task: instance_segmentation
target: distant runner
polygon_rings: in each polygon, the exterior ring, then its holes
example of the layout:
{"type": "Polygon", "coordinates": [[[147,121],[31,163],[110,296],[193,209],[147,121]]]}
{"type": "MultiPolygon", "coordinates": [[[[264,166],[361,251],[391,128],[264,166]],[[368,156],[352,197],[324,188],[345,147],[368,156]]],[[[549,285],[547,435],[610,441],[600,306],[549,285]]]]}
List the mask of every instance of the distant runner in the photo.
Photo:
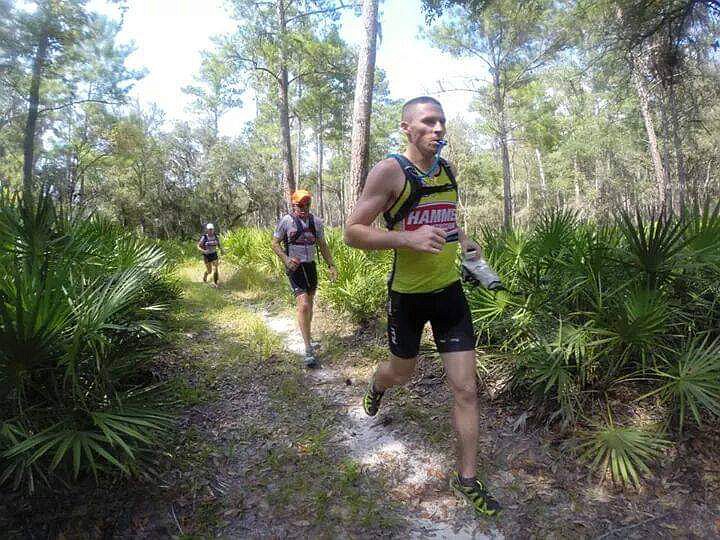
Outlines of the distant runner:
{"type": "Polygon", "coordinates": [[[197,245],[198,249],[202,252],[206,269],[203,276],[203,282],[207,282],[208,275],[213,274],[213,285],[217,286],[219,277],[218,270],[219,261],[218,254],[218,250],[222,250],[219,238],[215,233],[214,225],[211,223],[206,224],[206,231],[201,237],[197,245]]]}
{"type": "Polygon", "coordinates": [[[446,130],[446,120],[441,104],[432,97],[418,97],[403,105],[400,127],[408,142],[405,154],[395,154],[375,165],[368,175],[363,192],[346,223],[345,240],[348,245],[365,250],[393,249],[396,254],[389,281],[388,322],[389,359],[378,366],[363,400],[364,411],[371,416],[376,416],[385,390],[408,381],[415,370],[423,327],[429,320],[437,348],[443,361],[448,382],[454,396],[453,421],[457,436],[458,470],[452,474],[449,486],[471,504],[478,515],[494,516],[501,508],[476,475],[479,419],[476,377],[475,335],[456,260],[459,245],[469,259],[481,255],[480,247],[467,237],[456,221],[458,195],[454,168],[440,156],[446,130]],[[371,226],[380,214],[384,216],[388,231],[371,226]]]}
{"type": "Polygon", "coordinates": [[[285,265],[291,288],[296,297],[297,319],[305,347],[305,365],[309,368],[318,367],[318,361],[311,342],[311,326],[313,314],[313,303],[318,281],[315,258],[316,244],[329,267],[330,279],[335,281],[337,274],[330,251],[324,236],[324,229],[322,220],[310,213],[311,195],[307,190],[297,190],[291,195],[292,213],[284,216],[279,222],[273,235],[272,248],[285,265]]]}

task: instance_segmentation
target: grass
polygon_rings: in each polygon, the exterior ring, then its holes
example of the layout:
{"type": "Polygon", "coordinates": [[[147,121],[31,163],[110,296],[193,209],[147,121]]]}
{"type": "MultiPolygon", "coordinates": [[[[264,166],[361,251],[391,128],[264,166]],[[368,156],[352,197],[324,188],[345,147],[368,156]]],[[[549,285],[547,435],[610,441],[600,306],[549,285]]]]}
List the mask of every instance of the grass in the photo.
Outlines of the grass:
{"type": "MultiPolygon", "coordinates": [[[[288,523],[312,536],[335,537],[359,533],[370,535],[396,530],[402,522],[387,496],[384,480],[343,455],[332,442],[338,427],[335,411],[325,398],[308,390],[300,363],[282,350],[282,342],[245,303],[267,303],[274,311],[287,307],[282,290],[285,283],[269,282],[231,270],[230,265],[222,266],[220,289],[198,282],[202,275],[202,264],[186,262],[177,271],[185,292],[172,319],[174,347],[180,352],[182,370],[186,375],[186,383],[179,386],[178,393],[186,407],[208,410],[225,407],[222,403],[232,399],[232,429],[223,430],[216,420],[198,421],[190,434],[180,440],[174,458],[183,460],[178,467],[188,475],[177,488],[178,493],[191,493],[194,504],[176,509],[185,537],[201,537],[232,529],[232,510],[222,498],[208,498],[207,485],[217,473],[219,460],[229,468],[244,468],[247,472],[239,481],[242,488],[230,498],[241,509],[240,516],[258,511],[274,523],[288,523]]],[[[343,349],[340,340],[327,344],[337,354],[343,349]]],[[[227,423],[229,415],[221,411],[217,414],[227,423]]]]}

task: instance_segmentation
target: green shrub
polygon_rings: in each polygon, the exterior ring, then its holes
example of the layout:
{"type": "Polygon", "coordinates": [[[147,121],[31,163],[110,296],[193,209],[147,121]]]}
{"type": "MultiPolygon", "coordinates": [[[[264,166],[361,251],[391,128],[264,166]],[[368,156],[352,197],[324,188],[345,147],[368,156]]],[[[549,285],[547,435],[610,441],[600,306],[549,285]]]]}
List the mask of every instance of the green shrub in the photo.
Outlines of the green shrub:
{"type": "Polygon", "coordinates": [[[160,248],[126,233],[108,221],[56,214],[51,198],[43,194],[34,208],[28,208],[4,192],[0,201],[0,271],[9,278],[0,281],[0,410],[5,421],[0,426],[0,480],[34,489],[38,478],[50,481],[58,475],[77,476],[82,473],[116,469],[128,474],[140,471],[143,458],[170,421],[163,407],[164,393],[146,369],[145,339],[161,333],[162,322],[158,317],[178,292],[177,285],[166,279],[167,262],[160,248]]]}
{"type": "Polygon", "coordinates": [[[163,251],[168,262],[172,266],[177,266],[177,265],[194,258],[199,260],[201,255],[197,248],[197,240],[157,240],[156,243],[163,251]]]}
{"type": "MultiPolygon", "coordinates": [[[[380,314],[387,297],[387,277],[391,266],[392,256],[389,251],[365,251],[352,248],[343,243],[341,230],[328,230],[327,241],[337,268],[338,276],[336,282],[324,284],[320,289],[319,294],[337,310],[349,314],[354,321],[362,321],[374,318],[380,314]]],[[[327,277],[327,269],[323,264],[321,272],[322,277],[327,277]]]]}
{"type": "Polygon", "coordinates": [[[284,276],[284,265],[271,248],[272,236],[272,229],[242,228],[231,231],[222,237],[222,241],[229,260],[235,264],[247,269],[251,269],[259,274],[275,277],[284,276]]]}
{"type": "Polygon", "coordinates": [[[703,339],[698,337],[689,343],[677,358],[667,358],[654,369],[652,374],[659,387],[642,397],[648,397],[658,393],[664,403],[669,404],[681,431],[688,412],[699,426],[703,412],[720,418],[720,338],[709,344],[707,337],[703,339]]]}
{"type": "Polygon", "coordinates": [[[641,475],[648,475],[650,471],[648,466],[651,461],[661,455],[664,450],[670,446],[670,442],[660,434],[647,428],[631,427],[622,427],[614,424],[612,417],[608,414],[607,420],[595,426],[590,430],[580,432],[580,438],[581,442],[578,446],[582,459],[588,462],[593,469],[604,474],[609,474],[613,481],[622,484],[632,483],[639,486],[641,475]]]}
{"type": "MultiPolygon", "coordinates": [[[[494,293],[475,289],[467,290],[473,319],[488,357],[482,360],[481,368],[501,374],[508,390],[535,399],[550,418],[561,418],[573,425],[586,415],[595,416],[605,393],[641,396],[641,401],[657,397],[667,406],[668,424],[681,428],[688,417],[698,425],[705,416],[717,418],[720,407],[717,340],[720,327],[720,206],[706,205],[682,218],[662,213],[621,212],[606,224],[582,222],[569,210],[549,210],[527,229],[504,231],[483,230],[486,255],[511,292],[494,293]]],[[[635,477],[626,464],[615,463],[623,479],[635,477]]],[[[616,441],[634,438],[614,431],[608,440],[616,441]]]]}

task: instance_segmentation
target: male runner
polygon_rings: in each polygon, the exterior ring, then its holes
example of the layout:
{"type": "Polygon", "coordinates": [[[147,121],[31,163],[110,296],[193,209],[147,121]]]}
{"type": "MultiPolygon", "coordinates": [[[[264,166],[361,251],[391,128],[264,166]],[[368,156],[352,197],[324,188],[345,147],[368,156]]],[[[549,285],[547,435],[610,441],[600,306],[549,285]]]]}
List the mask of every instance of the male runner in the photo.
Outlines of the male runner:
{"type": "Polygon", "coordinates": [[[207,282],[207,278],[209,274],[213,273],[213,285],[217,286],[219,277],[218,272],[218,266],[219,262],[218,253],[218,249],[222,249],[220,243],[219,238],[215,233],[213,222],[206,225],[206,231],[201,237],[197,245],[203,256],[206,268],[203,277],[203,282],[207,282]]]}
{"type": "Polygon", "coordinates": [[[446,129],[442,105],[432,97],[418,97],[407,102],[403,107],[400,128],[409,142],[404,154],[392,156],[376,164],[368,175],[363,192],[347,221],[344,236],[346,244],[361,249],[393,249],[396,253],[389,281],[388,324],[389,360],[379,363],[363,401],[365,412],[372,417],[377,413],[385,390],[409,380],[415,370],[422,330],[426,322],[430,320],[436,345],[443,361],[448,381],[454,397],[453,422],[457,435],[458,469],[451,477],[450,486],[471,503],[477,515],[493,516],[501,508],[476,475],[479,418],[476,379],[475,337],[468,305],[461,284],[456,262],[458,243],[465,252],[474,249],[481,254],[479,247],[456,224],[457,192],[453,170],[439,155],[446,129]],[[372,227],[372,223],[383,212],[389,231],[372,227]]]}
{"type": "Polygon", "coordinates": [[[311,328],[314,298],[317,287],[317,269],[315,259],[316,243],[329,268],[330,279],[334,281],[337,275],[329,248],[325,239],[323,221],[310,213],[311,195],[307,190],[297,190],[291,195],[292,213],[284,216],[279,222],[273,235],[272,248],[285,265],[292,290],[296,298],[297,320],[305,344],[305,364],[309,369],[319,366],[311,342],[311,328]]]}

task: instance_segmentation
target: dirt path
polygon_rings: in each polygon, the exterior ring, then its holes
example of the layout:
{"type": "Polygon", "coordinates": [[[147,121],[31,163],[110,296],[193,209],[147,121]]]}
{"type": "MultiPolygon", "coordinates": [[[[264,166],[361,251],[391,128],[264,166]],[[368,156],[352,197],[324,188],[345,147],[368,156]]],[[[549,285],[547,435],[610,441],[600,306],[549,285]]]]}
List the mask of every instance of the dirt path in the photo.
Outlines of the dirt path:
{"type": "MultiPolygon", "coordinates": [[[[353,381],[350,374],[332,365],[323,365],[320,369],[308,371],[307,376],[313,391],[323,396],[340,409],[341,415],[340,433],[337,441],[351,457],[369,469],[392,477],[390,489],[402,499],[411,503],[404,510],[411,528],[407,532],[410,538],[490,539],[505,537],[493,527],[486,535],[487,524],[481,523],[472,518],[469,511],[449,491],[445,483],[448,469],[448,459],[412,440],[381,414],[375,418],[368,417],[362,409],[361,398],[365,387],[362,381],[353,381]]],[[[285,348],[296,355],[299,363],[304,353],[304,345],[292,317],[285,315],[270,315],[265,311],[262,315],[269,328],[281,336],[285,348]]]]}

